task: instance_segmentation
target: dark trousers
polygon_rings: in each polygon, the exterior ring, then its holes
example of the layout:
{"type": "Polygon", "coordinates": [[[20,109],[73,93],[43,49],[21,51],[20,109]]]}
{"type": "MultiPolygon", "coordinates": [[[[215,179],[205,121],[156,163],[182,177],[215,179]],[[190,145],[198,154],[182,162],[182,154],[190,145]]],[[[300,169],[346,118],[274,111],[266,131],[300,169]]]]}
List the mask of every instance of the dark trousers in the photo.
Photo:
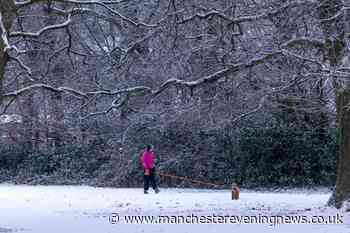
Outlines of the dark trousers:
{"type": "Polygon", "coordinates": [[[145,174],[144,177],[144,190],[147,191],[148,191],[150,183],[152,187],[155,191],[157,188],[155,177],[155,168],[151,168],[153,169],[150,169],[150,175],[146,176],[145,174]]]}

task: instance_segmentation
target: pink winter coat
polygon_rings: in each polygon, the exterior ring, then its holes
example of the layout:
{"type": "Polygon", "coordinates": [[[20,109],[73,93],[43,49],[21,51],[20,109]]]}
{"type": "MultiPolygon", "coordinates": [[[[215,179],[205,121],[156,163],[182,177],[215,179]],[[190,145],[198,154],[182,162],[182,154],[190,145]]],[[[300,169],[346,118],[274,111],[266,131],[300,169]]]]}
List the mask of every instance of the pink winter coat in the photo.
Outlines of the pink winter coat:
{"type": "Polygon", "coordinates": [[[142,155],[142,164],[145,170],[146,169],[150,169],[154,168],[155,157],[155,153],[153,151],[149,151],[145,150],[142,155]]]}

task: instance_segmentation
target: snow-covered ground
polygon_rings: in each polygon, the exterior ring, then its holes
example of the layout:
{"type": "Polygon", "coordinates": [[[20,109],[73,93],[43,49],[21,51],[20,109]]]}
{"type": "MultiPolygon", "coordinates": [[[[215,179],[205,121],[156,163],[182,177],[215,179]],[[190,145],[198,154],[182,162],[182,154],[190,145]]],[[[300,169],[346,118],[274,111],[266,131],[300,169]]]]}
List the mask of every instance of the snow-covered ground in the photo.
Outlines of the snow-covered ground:
{"type": "Polygon", "coordinates": [[[127,189],[97,188],[82,186],[28,186],[0,185],[0,232],[69,233],[110,233],[114,232],[123,233],[154,233],[167,232],[176,233],[199,232],[205,233],[218,232],[242,232],[257,233],[274,232],[341,233],[350,232],[350,215],[344,210],[338,210],[325,206],[330,194],[329,192],[283,192],[279,193],[242,191],[240,200],[236,201],[231,200],[230,190],[163,189],[160,194],[154,194],[144,195],[142,189],[127,189]],[[126,224],[123,220],[124,216],[139,215],[157,216],[162,215],[173,216],[183,216],[194,215],[198,216],[217,215],[253,216],[264,215],[272,216],[277,215],[289,216],[302,215],[310,216],[317,215],[327,216],[338,214],[343,215],[344,224],[314,225],[308,224],[282,224],[274,226],[270,224],[180,224],[176,225],[164,224],[126,224]],[[109,220],[112,213],[117,213],[120,218],[120,224],[111,224],[109,220]]]}

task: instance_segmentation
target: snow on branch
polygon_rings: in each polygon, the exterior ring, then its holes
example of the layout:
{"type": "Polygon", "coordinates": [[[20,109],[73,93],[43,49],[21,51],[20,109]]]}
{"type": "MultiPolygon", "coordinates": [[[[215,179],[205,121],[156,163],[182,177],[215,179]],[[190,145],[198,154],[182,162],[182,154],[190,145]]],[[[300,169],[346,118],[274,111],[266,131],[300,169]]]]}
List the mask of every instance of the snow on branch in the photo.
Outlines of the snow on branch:
{"type": "Polygon", "coordinates": [[[9,45],[8,34],[4,24],[3,17],[1,11],[0,12],[0,25],[1,35],[1,39],[3,42],[5,46],[4,51],[4,52],[11,48],[10,43],[9,45]]]}
{"type": "Polygon", "coordinates": [[[127,104],[128,102],[128,95],[125,95],[127,96],[123,98],[119,97],[113,101],[112,102],[112,103],[107,109],[103,111],[93,112],[89,114],[85,115],[87,116],[82,117],[82,119],[85,119],[97,116],[102,115],[108,114],[110,112],[114,109],[118,109],[123,106],[127,104]]]}
{"type": "Polygon", "coordinates": [[[182,86],[192,88],[199,86],[205,83],[212,83],[216,81],[232,71],[232,69],[230,68],[226,68],[224,69],[219,71],[213,74],[194,81],[186,81],[179,79],[170,79],[166,81],[156,90],[152,92],[153,96],[157,96],[165,90],[172,86],[182,86]]]}
{"type": "MultiPolygon", "coordinates": [[[[143,95],[151,94],[152,96],[156,96],[165,90],[172,86],[182,86],[192,88],[194,88],[207,83],[213,83],[231,73],[239,71],[243,69],[251,68],[258,65],[266,62],[270,59],[276,56],[286,55],[291,56],[283,50],[278,50],[278,51],[271,53],[265,55],[257,58],[252,59],[246,62],[239,63],[230,65],[226,68],[204,77],[193,81],[187,81],[179,79],[170,79],[161,84],[160,87],[154,90],[152,88],[145,86],[138,86],[121,89],[109,90],[101,90],[85,92],[79,91],[71,88],[65,87],[60,87],[56,88],[49,85],[43,84],[35,84],[4,95],[6,97],[12,97],[17,96],[32,89],[42,88],[56,92],[68,92],[74,94],[75,96],[87,98],[90,96],[104,95],[109,96],[118,96],[122,94],[145,94],[143,95]]],[[[312,60],[294,55],[298,59],[306,60],[312,62],[318,63],[312,60]]]]}
{"type": "MultiPolygon", "coordinates": [[[[31,76],[32,74],[32,72],[30,68],[27,65],[26,66],[22,60],[15,56],[11,56],[10,54],[10,59],[11,59],[17,62],[21,68],[25,70],[28,75],[31,76]]],[[[35,81],[33,80],[30,78],[31,81],[35,81]]]]}
{"type": "Polygon", "coordinates": [[[69,13],[68,18],[65,22],[59,24],[51,25],[45,27],[41,29],[37,32],[34,33],[30,32],[18,32],[20,31],[10,33],[10,36],[13,37],[19,36],[30,37],[38,37],[42,34],[48,31],[58,29],[64,28],[68,26],[72,21],[71,17],[71,13],[70,15],[69,13]]]}
{"type": "Polygon", "coordinates": [[[262,96],[258,104],[258,106],[251,110],[249,110],[249,111],[239,115],[230,120],[231,124],[235,123],[242,119],[247,117],[261,110],[264,106],[264,104],[267,98],[268,97],[277,93],[279,93],[285,90],[289,89],[297,84],[298,84],[305,81],[306,80],[301,80],[297,77],[294,78],[294,79],[290,81],[287,85],[284,85],[280,87],[276,88],[272,88],[272,90],[262,96]]]}
{"type": "Polygon", "coordinates": [[[80,91],[67,87],[60,87],[56,88],[52,86],[45,84],[35,84],[28,86],[12,92],[7,93],[2,96],[5,98],[15,98],[25,93],[35,89],[45,89],[53,92],[57,92],[60,93],[65,92],[73,94],[75,96],[86,98],[87,98],[87,95],[84,93],[80,91]]]}
{"type": "Polygon", "coordinates": [[[265,55],[261,57],[252,59],[246,62],[239,63],[230,65],[226,68],[216,72],[212,74],[196,80],[194,81],[186,81],[178,79],[170,79],[166,81],[161,85],[159,89],[154,91],[153,94],[155,96],[159,94],[169,87],[172,86],[183,86],[191,88],[194,88],[207,83],[213,83],[219,80],[229,74],[244,69],[251,68],[257,65],[261,64],[265,62],[273,57],[283,55],[283,52],[284,51],[280,50],[273,53],[270,53],[265,55]]]}
{"type": "Polygon", "coordinates": [[[300,37],[298,38],[292,39],[286,42],[281,46],[282,48],[291,47],[295,45],[302,45],[306,44],[321,48],[322,50],[324,47],[324,41],[312,38],[306,37],[300,37]]]}
{"type": "Polygon", "coordinates": [[[150,93],[152,89],[146,86],[135,86],[137,87],[133,87],[122,89],[118,89],[111,91],[102,90],[96,91],[87,92],[86,94],[87,96],[96,95],[103,95],[112,96],[129,93],[131,94],[136,93],[150,93]]]}
{"type": "Polygon", "coordinates": [[[326,23],[334,21],[343,16],[346,11],[350,10],[350,7],[345,7],[343,6],[337,13],[332,16],[328,18],[320,19],[321,24],[322,23],[326,23]]]}
{"type": "Polygon", "coordinates": [[[9,53],[11,50],[16,52],[17,53],[16,55],[24,53],[24,51],[20,50],[18,50],[15,46],[11,46],[9,42],[8,35],[8,33],[6,29],[3,21],[3,17],[1,11],[0,13],[0,25],[1,39],[4,45],[3,52],[7,53],[11,59],[17,62],[20,66],[22,68],[30,75],[32,74],[31,69],[23,63],[24,62],[17,57],[18,56],[13,56],[9,53]]]}
{"type": "Polygon", "coordinates": [[[295,58],[299,60],[303,60],[303,61],[312,63],[319,66],[320,67],[324,70],[328,70],[327,69],[326,65],[319,61],[315,60],[311,58],[308,58],[292,52],[287,50],[282,50],[283,52],[286,56],[290,56],[295,58]]]}
{"type": "MultiPolygon", "coordinates": [[[[132,25],[136,27],[142,26],[143,27],[156,27],[160,24],[159,23],[153,24],[149,24],[142,22],[138,22],[122,14],[108,5],[113,4],[117,4],[122,2],[124,1],[107,1],[81,0],[51,0],[54,2],[60,2],[69,4],[94,5],[98,5],[106,9],[107,10],[111,13],[118,16],[119,18],[132,25]]],[[[28,5],[44,1],[45,0],[27,0],[20,2],[16,2],[16,6],[19,7],[28,5]]]]}
{"type": "Polygon", "coordinates": [[[326,67],[321,63],[315,60],[298,55],[290,52],[286,50],[282,49],[265,55],[257,58],[252,59],[246,62],[239,63],[230,65],[226,68],[208,76],[198,79],[194,81],[186,81],[178,79],[170,79],[166,81],[156,90],[152,92],[154,97],[158,95],[165,90],[172,86],[182,86],[190,88],[194,88],[202,85],[208,83],[213,83],[217,81],[231,73],[239,71],[243,69],[248,69],[267,62],[271,59],[278,56],[287,56],[292,57],[299,60],[312,63],[319,66],[322,71],[327,71],[326,67]]]}
{"type": "Polygon", "coordinates": [[[266,95],[261,98],[257,107],[236,117],[231,120],[231,123],[234,123],[255,113],[262,109],[264,105],[265,99],[266,101],[267,96],[266,95]]]}
{"type": "MultiPolygon", "coordinates": [[[[117,4],[125,2],[125,0],[114,1],[112,0],[108,1],[108,0],[95,1],[87,0],[86,1],[82,0],[54,0],[52,1],[58,2],[62,2],[78,4],[96,4],[99,2],[105,4],[117,4]]],[[[46,1],[48,0],[25,0],[23,1],[15,1],[15,5],[18,7],[26,6],[29,5],[40,2],[46,1]]]]}
{"type": "Polygon", "coordinates": [[[208,12],[203,14],[204,13],[198,13],[194,15],[188,17],[180,21],[178,21],[178,24],[183,24],[193,20],[197,18],[200,19],[207,19],[213,16],[215,16],[223,19],[232,23],[238,24],[240,23],[256,21],[262,19],[267,19],[280,13],[292,7],[294,7],[298,6],[303,3],[296,1],[287,4],[275,10],[255,15],[245,16],[244,16],[233,18],[227,15],[220,11],[214,10],[208,12]]]}
{"type": "MultiPolygon", "coordinates": [[[[119,89],[112,91],[107,91],[103,90],[86,92],[67,87],[56,87],[58,88],[46,84],[40,83],[38,84],[34,84],[20,89],[12,92],[7,93],[3,95],[6,99],[7,98],[17,97],[27,92],[31,91],[35,89],[45,89],[54,92],[63,93],[63,92],[71,94],[76,97],[81,98],[89,99],[90,96],[104,95],[111,96],[118,96],[122,94],[128,94],[145,93],[143,94],[151,93],[151,88],[144,86],[139,86],[128,88],[123,89],[119,89]]],[[[114,102],[114,107],[116,107],[116,105],[114,102]]]]}
{"type": "Polygon", "coordinates": [[[120,21],[117,19],[98,12],[92,9],[88,8],[84,8],[80,7],[78,8],[76,7],[69,10],[65,10],[57,7],[52,7],[51,10],[60,15],[61,15],[65,16],[70,14],[73,16],[77,14],[81,15],[84,14],[88,14],[93,16],[104,20],[114,24],[118,26],[120,26],[120,21]]]}
{"type": "MultiPolygon", "coordinates": [[[[15,91],[3,95],[6,99],[15,98],[34,89],[45,89],[53,92],[66,93],[70,94],[77,98],[90,99],[100,95],[111,96],[116,96],[117,98],[112,103],[110,107],[104,111],[88,115],[88,117],[109,113],[111,110],[119,108],[127,102],[132,95],[142,95],[146,96],[149,95],[153,99],[166,90],[174,86],[181,86],[193,89],[207,83],[214,83],[230,74],[244,69],[248,69],[267,62],[274,57],[283,56],[291,56],[294,58],[314,63],[317,65],[321,65],[319,62],[291,53],[285,50],[278,50],[276,51],[257,58],[251,59],[248,61],[229,65],[225,68],[212,74],[193,81],[187,81],[179,79],[171,79],[167,80],[156,89],[152,89],[151,87],[143,86],[138,86],[120,89],[110,90],[101,90],[85,92],[67,87],[55,87],[45,84],[34,84],[15,91]],[[120,101],[121,96],[127,96],[126,98],[120,101]]],[[[264,100],[262,100],[258,107],[246,114],[248,115],[257,111],[262,107],[264,100]]],[[[274,92],[278,90],[273,90],[274,92]]]]}

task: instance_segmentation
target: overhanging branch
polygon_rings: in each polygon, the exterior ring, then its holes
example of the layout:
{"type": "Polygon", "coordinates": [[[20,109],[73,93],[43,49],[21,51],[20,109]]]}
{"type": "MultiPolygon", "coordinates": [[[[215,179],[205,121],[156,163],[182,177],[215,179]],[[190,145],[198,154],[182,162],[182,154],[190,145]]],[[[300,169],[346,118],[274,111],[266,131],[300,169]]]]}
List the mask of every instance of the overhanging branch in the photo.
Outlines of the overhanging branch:
{"type": "Polygon", "coordinates": [[[51,25],[45,27],[41,29],[37,32],[33,33],[34,32],[20,32],[18,31],[10,33],[10,36],[13,37],[21,36],[26,37],[38,37],[42,34],[48,31],[53,30],[64,28],[68,26],[72,21],[71,17],[71,13],[70,15],[69,13],[68,18],[65,22],[59,24],[51,25]]]}
{"type": "Polygon", "coordinates": [[[234,18],[227,15],[222,12],[217,10],[213,10],[203,14],[204,13],[198,13],[188,17],[182,20],[177,22],[179,24],[183,24],[193,20],[197,18],[200,19],[207,19],[213,16],[218,17],[225,20],[235,24],[245,23],[247,22],[251,22],[263,19],[268,19],[284,11],[293,7],[299,6],[304,3],[311,2],[313,1],[305,1],[301,2],[297,1],[293,1],[293,2],[286,4],[278,9],[255,15],[243,16],[234,18]]]}
{"type": "MultiPolygon", "coordinates": [[[[126,95],[131,96],[134,94],[147,96],[148,95],[153,99],[167,89],[173,86],[180,86],[187,87],[192,89],[208,83],[213,83],[228,75],[241,70],[251,68],[264,63],[277,56],[292,56],[284,50],[279,50],[272,53],[267,54],[258,58],[252,59],[246,62],[239,63],[230,65],[225,68],[210,75],[193,81],[188,81],[177,79],[171,79],[167,80],[159,86],[156,90],[146,86],[137,86],[128,88],[112,90],[112,91],[105,90],[101,90],[85,92],[71,88],[67,87],[55,87],[45,84],[34,84],[12,92],[10,92],[4,95],[4,98],[15,98],[23,94],[36,89],[45,89],[53,92],[66,93],[73,95],[74,97],[86,99],[100,95],[110,96],[112,97],[116,95],[118,99],[122,95],[126,95]]],[[[122,106],[114,100],[110,108],[102,113],[107,113],[114,109],[122,106]]],[[[299,59],[305,60],[309,62],[313,62],[317,65],[321,65],[316,61],[297,56],[293,56],[294,58],[299,59]]],[[[101,111],[98,115],[100,115],[101,111]]]]}

